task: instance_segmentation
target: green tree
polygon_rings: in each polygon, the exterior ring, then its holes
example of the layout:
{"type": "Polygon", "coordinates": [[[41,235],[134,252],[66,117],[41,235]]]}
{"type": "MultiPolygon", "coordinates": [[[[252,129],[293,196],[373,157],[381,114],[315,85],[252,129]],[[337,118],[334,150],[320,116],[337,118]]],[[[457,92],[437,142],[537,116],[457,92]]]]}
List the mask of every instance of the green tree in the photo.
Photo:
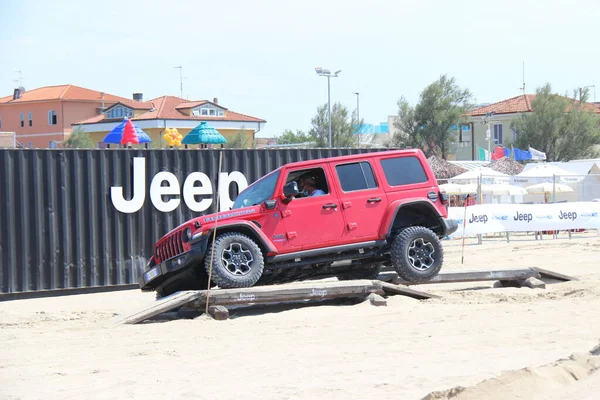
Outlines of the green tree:
{"type": "MultiPolygon", "coordinates": [[[[357,130],[357,122],[355,113],[350,114],[345,106],[339,103],[333,103],[331,112],[332,147],[356,147],[358,144],[358,137],[355,133],[357,130]]],[[[326,104],[317,108],[317,113],[311,121],[312,125],[309,135],[318,147],[328,147],[329,126],[328,111],[328,105],[326,104]]],[[[361,119],[361,126],[364,122],[361,119]]]]}
{"type": "Polygon", "coordinates": [[[223,148],[234,148],[241,149],[254,147],[254,143],[251,143],[248,133],[243,125],[242,128],[231,138],[224,144],[223,148]]]}
{"type": "Polygon", "coordinates": [[[391,141],[395,144],[420,148],[429,156],[434,155],[441,158],[446,159],[452,144],[456,142],[457,136],[456,131],[452,127],[466,120],[465,113],[470,109],[472,96],[468,89],[461,89],[453,78],[442,75],[439,79],[429,85],[421,92],[418,103],[412,108],[403,97],[398,103],[398,117],[394,125],[399,131],[391,141]]]}
{"type": "Polygon", "coordinates": [[[86,132],[79,126],[76,126],[72,131],[70,136],[63,143],[63,148],[94,148],[95,144],[94,143],[86,132]]]}
{"type": "Polygon", "coordinates": [[[286,129],[281,135],[277,137],[277,144],[296,144],[301,143],[310,142],[311,137],[301,130],[298,130],[294,133],[292,130],[286,129]]]}
{"type": "Polygon", "coordinates": [[[511,123],[511,128],[517,132],[516,147],[526,149],[530,146],[545,153],[548,161],[567,161],[577,158],[585,158],[597,156],[595,146],[600,145],[600,118],[594,111],[594,106],[586,101],[589,99],[589,91],[585,89],[574,93],[573,99],[553,93],[550,84],[546,85],[536,90],[536,97],[531,104],[533,112],[522,115],[511,123]],[[580,100],[575,100],[579,92],[580,100]]]}

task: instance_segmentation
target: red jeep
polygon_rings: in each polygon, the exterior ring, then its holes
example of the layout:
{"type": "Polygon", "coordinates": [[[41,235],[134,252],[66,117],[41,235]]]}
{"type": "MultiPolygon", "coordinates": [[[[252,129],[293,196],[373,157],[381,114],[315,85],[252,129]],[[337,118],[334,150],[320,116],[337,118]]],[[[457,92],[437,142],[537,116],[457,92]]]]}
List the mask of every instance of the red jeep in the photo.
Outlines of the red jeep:
{"type": "Polygon", "coordinates": [[[375,279],[383,264],[393,266],[403,281],[420,282],[429,280],[439,273],[443,262],[443,250],[439,239],[457,230],[457,221],[447,219],[447,196],[441,193],[431,168],[421,150],[395,150],[305,161],[284,165],[253,183],[238,195],[231,210],[198,217],[186,222],[165,235],[156,243],[153,254],[139,280],[142,291],[156,290],[159,297],[182,290],[203,289],[208,286],[208,272],[212,264],[212,284],[222,288],[248,287],[257,284],[280,283],[317,277],[336,276],[340,279],[375,279]]]}

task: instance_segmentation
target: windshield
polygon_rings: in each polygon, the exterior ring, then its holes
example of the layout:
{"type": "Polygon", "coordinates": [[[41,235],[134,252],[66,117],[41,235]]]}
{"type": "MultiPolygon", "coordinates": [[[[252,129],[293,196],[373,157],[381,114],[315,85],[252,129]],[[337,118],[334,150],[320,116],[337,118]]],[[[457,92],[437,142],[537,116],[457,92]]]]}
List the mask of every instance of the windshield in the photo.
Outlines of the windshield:
{"type": "Polygon", "coordinates": [[[280,170],[278,169],[267,175],[249,186],[238,195],[231,209],[235,209],[252,206],[260,204],[265,201],[270,199],[272,196],[279,176],[280,170]]]}

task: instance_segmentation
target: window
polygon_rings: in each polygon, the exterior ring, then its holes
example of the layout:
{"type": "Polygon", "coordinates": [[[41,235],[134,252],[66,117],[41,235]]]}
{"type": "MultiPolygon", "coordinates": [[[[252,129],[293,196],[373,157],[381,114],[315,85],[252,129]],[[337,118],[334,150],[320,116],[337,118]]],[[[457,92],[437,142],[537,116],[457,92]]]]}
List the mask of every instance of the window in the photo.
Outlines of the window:
{"type": "Polygon", "coordinates": [[[364,161],[362,162],[349,164],[337,165],[336,169],[342,190],[347,192],[377,188],[377,184],[375,178],[372,168],[369,162],[364,161]]]}
{"type": "Polygon", "coordinates": [[[210,109],[209,110],[209,115],[211,116],[215,116],[216,114],[216,110],[212,108],[210,109]]]}
{"type": "Polygon", "coordinates": [[[218,110],[218,116],[220,117],[224,116],[224,111],[222,110],[218,110]]]}
{"type": "Polygon", "coordinates": [[[319,168],[304,169],[290,172],[286,180],[286,184],[293,181],[296,181],[301,192],[296,198],[308,197],[315,195],[324,195],[329,194],[329,191],[326,177],[323,168],[317,167],[319,168]],[[314,186],[309,188],[309,186],[314,184],[314,186]],[[315,193],[311,191],[315,189],[315,193]]]}
{"type": "Polygon", "coordinates": [[[20,126],[23,127],[24,127],[24,113],[21,112],[20,115],[20,126]]]}
{"type": "Polygon", "coordinates": [[[109,110],[105,113],[107,119],[120,119],[126,117],[132,117],[134,112],[130,109],[119,105],[109,110]]]}
{"type": "Polygon", "coordinates": [[[383,159],[381,161],[381,165],[384,171],[387,181],[390,186],[406,185],[427,182],[428,180],[427,176],[418,158],[411,156],[407,157],[403,157],[383,159]]]}
{"type": "Polygon", "coordinates": [[[494,143],[498,145],[502,145],[503,143],[503,125],[501,124],[495,124],[494,127],[494,143]]]}
{"type": "Polygon", "coordinates": [[[29,125],[31,128],[32,124],[32,112],[29,112],[28,115],[28,119],[29,125]]]}
{"type": "Polygon", "coordinates": [[[48,111],[48,125],[57,125],[57,116],[56,111],[55,111],[52,110],[48,111]]]}
{"type": "Polygon", "coordinates": [[[459,130],[459,143],[468,142],[470,142],[470,134],[471,128],[469,124],[464,124],[466,125],[460,125],[459,130]]]}
{"type": "Polygon", "coordinates": [[[279,168],[273,172],[260,179],[249,186],[237,196],[231,209],[236,209],[260,204],[267,200],[272,199],[276,185],[280,172],[279,168]]]}
{"type": "Polygon", "coordinates": [[[204,108],[202,109],[201,110],[201,115],[203,116],[207,116],[208,114],[208,109],[204,108]]]}

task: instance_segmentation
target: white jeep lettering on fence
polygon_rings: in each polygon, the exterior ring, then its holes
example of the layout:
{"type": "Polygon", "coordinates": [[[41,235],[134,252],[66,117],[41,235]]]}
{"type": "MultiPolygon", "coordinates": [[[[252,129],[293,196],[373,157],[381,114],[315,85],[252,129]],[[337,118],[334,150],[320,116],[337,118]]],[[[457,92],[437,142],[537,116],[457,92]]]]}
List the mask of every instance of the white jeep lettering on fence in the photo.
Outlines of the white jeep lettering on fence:
{"type": "MultiPolygon", "coordinates": [[[[194,172],[189,174],[184,181],[182,193],[179,181],[173,173],[166,171],[161,171],[152,178],[149,190],[151,202],[158,211],[165,212],[174,211],[180,204],[181,200],[178,195],[182,194],[185,205],[195,212],[202,212],[208,209],[212,204],[213,200],[209,197],[196,201],[195,196],[211,196],[213,192],[213,186],[209,177],[201,172],[194,172]],[[174,196],[164,202],[163,197],[167,195],[174,196]],[[163,182],[167,182],[168,186],[162,186],[163,182]],[[200,186],[195,186],[196,182],[200,182],[200,186]]],[[[111,201],[117,210],[124,213],[135,213],[143,207],[146,197],[146,170],[144,157],[135,157],[133,161],[133,188],[132,197],[129,201],[124,198],[124,188],[120,186],[114,186],[110,188],[111,201]]],[[[220,173],[219,182],[220,211],[229,210],[233,202],[229,196],[229,188],[232,182],[237,183],[239,193],[249,185],[245,176],[239,171],[220,173]]]]}

